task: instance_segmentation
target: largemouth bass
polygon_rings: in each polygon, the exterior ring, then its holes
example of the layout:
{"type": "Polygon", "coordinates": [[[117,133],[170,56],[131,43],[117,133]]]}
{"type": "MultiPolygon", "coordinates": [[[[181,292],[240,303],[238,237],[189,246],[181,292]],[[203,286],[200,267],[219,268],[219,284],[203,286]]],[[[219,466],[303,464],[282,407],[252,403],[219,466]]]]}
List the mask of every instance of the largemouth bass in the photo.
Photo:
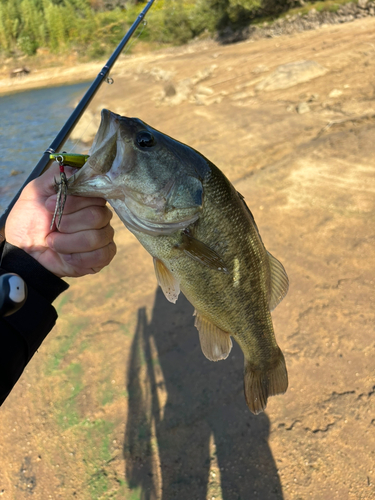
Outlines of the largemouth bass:
{"type": "Polygon", "coordinates": [[[286,392],[288,380],[284,357],[276,342],[270,311],[287,295],[288,279],[282,264],[265,249],[253,217],[243,198],[220,170],[200,153],[154,129],[138,119],[124,117],[103,109],[101,123],[93,143],[87,163],[68,180],[68,193],[84,196],[101,196],[108,201],[125,225],[153,257],[157,280],[168,300],[175,303],[181,290],[195,308],[195,325],[198,329],[202,351],[208,359],[215,361],[227,358],[232,346],[231,336],[239,343],[245,357],[244,384],[245,398],[251,411],[256,414],[264,410],[269,396],[286,392]]]}

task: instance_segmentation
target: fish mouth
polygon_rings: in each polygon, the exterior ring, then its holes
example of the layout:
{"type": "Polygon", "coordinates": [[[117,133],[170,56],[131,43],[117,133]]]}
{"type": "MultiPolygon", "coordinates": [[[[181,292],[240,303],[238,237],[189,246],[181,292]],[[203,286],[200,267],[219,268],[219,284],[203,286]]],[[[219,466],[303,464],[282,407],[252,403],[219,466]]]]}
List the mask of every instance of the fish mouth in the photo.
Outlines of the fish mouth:
{"type": "Polygon", "coordinates": [[[175,152],[158,155],[157,150],[163,143],[162,135],[137,118],[129,118],[121,116],[104,108],[101,113],[101,122],[89,152],[90,156],[85,165],[68,180],[68,194],[83,196],[97,196],[107,200],[130,230],[155,235],[171,234],[177,230],[183,229],[197,220],[202,207],[202,183],[195,176],[189,175],[185,178],[175,165],[171,170],[171,175],[167,175],[159,165],[166,161],[176,162],[175,152]],[[146,134],[146,139],[152,137],[152,146],[156,145],[155,150],[148,145],[142,145],[139,140],[139,134],[146,134]],[[150,154],[155,155],[157,159],[150,160],[150,154]]]}
{"type": "Polygon", "coordinates": [[[97,133],[88,154],[92,155],[99,149],[103,147],[108,140],[109,137],[111,137],[116,133],[117,133],[120,126],[120,120],[121,116],[106,109],[101,110],[101,122],[97,133]]]}
{"type": "Polygon", "coordinates": [[[68,179],[68,190],[69,194],[75,194],[85,196],[98,196],[106,198],[110,196],[119,196],[118,190],[118,187],[114,186],[113,181],[115,177],[114,172],[119,171],[118,167],[122,164],[125,156],[124,146],[119,133],[121,116],[104,108],[101,113],[101,121],[100,125],[89,152],[90,157],[83,167],[68,179]]]}

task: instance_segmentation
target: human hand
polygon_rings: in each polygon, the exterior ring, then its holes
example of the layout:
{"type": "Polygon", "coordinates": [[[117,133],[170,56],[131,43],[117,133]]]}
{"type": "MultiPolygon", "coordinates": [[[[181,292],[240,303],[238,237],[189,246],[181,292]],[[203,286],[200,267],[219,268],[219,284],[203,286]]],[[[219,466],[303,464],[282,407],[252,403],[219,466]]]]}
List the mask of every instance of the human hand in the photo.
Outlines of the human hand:
{"type": "MultiPolygon", "coordinates": [[[[22,192],[20,197],[9,214],[5,227],[5,238],[9,243],[22,249],[29,254],[48,270],[59,277],[76,277],[96,273],[111,262],[116,253],[116,246],[113,240],[114,231],[110,224],[113,213],[107,208],[105,199],[73,196],[68,196],[66,202],[60,226],[57,232],[55,225],[51,231],[50,227],[56,203],[57,195],[54,188],[54,178],[59,179],[59,167],[54,165],[41,176],[27,185],[22,192]]],[[[75,171],[65,166],[65,171],[68,177],[75,171]]]]}

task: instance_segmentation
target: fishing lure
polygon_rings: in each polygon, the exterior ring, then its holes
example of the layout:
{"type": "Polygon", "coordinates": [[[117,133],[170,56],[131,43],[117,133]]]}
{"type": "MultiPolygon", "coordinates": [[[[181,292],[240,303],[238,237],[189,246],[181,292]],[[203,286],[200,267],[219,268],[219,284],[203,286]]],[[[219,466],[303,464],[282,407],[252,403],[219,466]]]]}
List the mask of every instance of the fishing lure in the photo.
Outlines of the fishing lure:
{"type": "Polygon", "coordinates": [[[58,153],[50,154],[50,159],[59,163],[60,173],[60,182],[55,181],[55,186],[57,193],[57,197],[55,209],[50,228],[52,230],[57,214],[58,218],[56,224],[57,229],[59,228],[61,221],[67,196],[67,178],[65,172],[65,166],[68,166],[79,169],[84,165],[89,157],[88,155],[64,153],[58,153]]]}
{"type": "Polygon", "coordinates": [[[50,159],[56,161],[60,164],[63,164],[63,166],[70,166],[76,168],[80,168],[85,164],[89,157],[89,155],[77,154],[62,152],[64,153],[60,153],[50,154],[50,159]]]}

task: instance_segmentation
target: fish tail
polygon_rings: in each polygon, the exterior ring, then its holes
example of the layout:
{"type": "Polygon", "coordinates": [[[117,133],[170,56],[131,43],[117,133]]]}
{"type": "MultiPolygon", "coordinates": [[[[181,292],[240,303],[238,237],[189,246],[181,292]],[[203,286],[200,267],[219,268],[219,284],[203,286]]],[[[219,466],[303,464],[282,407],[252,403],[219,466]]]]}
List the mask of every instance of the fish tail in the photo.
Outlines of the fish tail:
{"type": "Polygon", "coordinates": [[[250,361],[245,360],[244,383],[244,391],[247,404],[252,413],[257,414],[263,411],[267,404],[267,400],[269,396],[285,393],[288,386],[288,377],[284,357],[280,349],[279,350],[278,358],[271,367],[263,370],[255,367],[250,361]]]}

